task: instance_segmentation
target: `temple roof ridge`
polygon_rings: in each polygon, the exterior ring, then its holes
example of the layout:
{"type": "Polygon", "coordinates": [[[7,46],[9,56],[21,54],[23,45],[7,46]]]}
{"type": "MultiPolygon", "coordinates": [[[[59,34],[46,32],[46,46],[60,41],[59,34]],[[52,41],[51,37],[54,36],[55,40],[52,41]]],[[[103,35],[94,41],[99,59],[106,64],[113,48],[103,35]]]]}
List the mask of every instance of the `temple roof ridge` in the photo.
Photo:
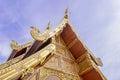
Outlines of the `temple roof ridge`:
{"type": "MultiPolygon", "coordinates": [[[[31,32],[30,30],[31,36],[32,36],[34,40],[31,41],[22,45],[17,45],[19,44],[15,41],[12,41],[11,46],[13,50],[13,54],[9,60],[25,53],[25,55],[20,62],[22,63],[26,61],[25,70],[27,66],[27,69],[31,67],[33,64],[35,65],[39,63],[37,62],[40,61],[40,64],[43,64],[44,58],[43,60],[39,60],[38,57],[41,58],[41,56],[35,56],[33,55],[37,55],[37,53],[41,52],[41,55],[45,57],[50,54],[50,55],[52,54],[48,53],[52,50],[53,51],[57,51],[55,50],[54,50],[56,46],[57,38],[60,37],[61,41],[62,41],[66,44],[64,44],[69,51],[72,55],[77,64],[81,67],[79,71],[80,71],[79,74],[80,76],[84,76],[86,74],[92,75],[90,74],[93,73],[95,74],[95,76],[100,78],[100,80],[106,80],[104,76],[98,68],[97,66],[101,66],[103,65],[101,60],[99,59],[101,58],[96,58],[92,53],[87,47],[81,39],[77,34],[73,28],[73,27],[68,18],[68,7],[65,12],[64,18],[60,21],[60,22],[54,29],[50,30],[50,22],[49,22],[47,27],[45,31],[42,33],[41,34],[40,30],[33,26],[31,28],[31,32]],[[50,46],[49,45],[53,46],[52,48],[50,47],[49,49],[50,51],[46,51],[46,46],[50,46]],[[38,61],[34,61],[36,62],[33,61],[37,59],[38,61]],[[42,52],[40,51],[44,51],[42,52]],[[32,63],[29,63],[30,62],[32,63]],[[91,73],[90,72],[91,70],[91,73]]],[[[7,70],[8,72],[8,68],[5,69],[5,70],[1,70],[0,76],[1,75],[3,75],[4,71],[7,70]]],[[[94,79],[91,80],[99,80],[94,78],[94,79]]],[[[15,71],[17,70],[15,69],[11,68],[15,71]]],[[[24,70],[24,68],[21,69],[24,70]]],[[[59,40],[58,43],[60,42],[59,40]]],[[[22,67],[21,65],[20,67],[22,67]]]]}
{"type": "MultiPolygon", "coordinates": [[[[54,31],[56,33],[63,29],[64,25],[68,22],[68,20],[63,18],[63,20],[59,23],[60,24],[56,26],[56,28],[48,32],[48,30],[49,28],[50,30],[50,23],[49,21],[48,25],[47,29],[46,27],[47,31],[43,32],[45,33],[40,33],[39,29],[35,28],[37,27],[31,26],[31,31],[30,32],[32,37],[36,40],[43,40],[48,37],[46,37],[47,33],[49,36],[53,36],[53,33],[55,36],[54,31]],[[45,36],[45,37],[44,38],[44,36],[45,36]]],[[[11,44],[11,48],[15,50],[19,50],[18,51],[28,46],[33,45],[31,44],[35,41],[33,40],[31,41],[21,45],[17,45],[19,44],[14,40],[12,40],[11,44]]]]}
{"type": "Polygon", "coordinates": [[[46,60],[50,59],[51,56],[52,58],[53,52],[52,54],[53,50],[54,52],[55,46],[54,44],[50,44],[43,49],[30,56],[23,60],[22,60],[15,64],[9,66],[1,70],[0,71],[0,80],[6,80],[15,79],[13,78],[19,76],[23,75],[24,77],[24,72],[26,71],[27,73],[26,69],[27,70],[31,68],[34,68],[36,63],[36,66],[40,64],[41,65],[43,65],[46,60]],[[12,74],[14,75],[11,75],[12,74]]]}

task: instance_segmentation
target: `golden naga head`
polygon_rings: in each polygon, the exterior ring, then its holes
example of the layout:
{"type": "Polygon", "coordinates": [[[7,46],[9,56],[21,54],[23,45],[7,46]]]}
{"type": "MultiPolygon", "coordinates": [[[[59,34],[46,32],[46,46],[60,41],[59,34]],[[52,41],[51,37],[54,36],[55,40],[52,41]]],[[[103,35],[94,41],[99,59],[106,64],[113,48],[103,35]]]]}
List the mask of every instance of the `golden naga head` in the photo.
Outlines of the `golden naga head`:
{"type": "Polygon", "coordinates": [[[12,40],[11,44],[11,48],[16,50],[16,48],[18,45],[18,43],[14,40],[12,40]]]}
{"type": "Polygon", "coordinates": [[[37,34],[40,33],[39,29],[35,28],[37,27],[31,26],[31,33],[37,34]]]}
{"type": "Polygon", "coordinates": [[[39,30],[40,29],[38,29],[35,27],[31,26],[31,31],[30,32],[33,38],[36,39],[38,36],[39,35],[41,34],[39,30]]]}

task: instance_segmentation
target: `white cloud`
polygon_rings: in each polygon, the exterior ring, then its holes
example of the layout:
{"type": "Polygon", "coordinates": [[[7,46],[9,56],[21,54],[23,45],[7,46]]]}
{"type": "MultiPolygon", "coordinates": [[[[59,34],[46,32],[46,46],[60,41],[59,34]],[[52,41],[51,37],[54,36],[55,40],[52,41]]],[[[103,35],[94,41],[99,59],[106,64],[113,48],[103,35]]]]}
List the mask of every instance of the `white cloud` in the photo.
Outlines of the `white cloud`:
{"type": "Polygon", "coordinates": [[[120,52],[119,54],[120,50],[120,1],[118,0],[113,0],[111,1],[113,10],[111,11],[113,11],[110,17],[114,17],[112,21],[109,23],[108,24],[105,29],[105,34],[104,34],[105,36],[101,38],[104,38],[106,42],[104,43],[106,44],[102,44],[104,45],[100,47],[104,48],[101,50],[104,50],[105,53],[103,54],[102,52],[103,60],[104,65],[102,69],[102,70],[108,79],[109,80],[119,80],[120,74],[119,75],[120,71],[120,68],[117,66],[120,66],[120,60],[119,56],[120,58],[120,52]]]}
{"type": "Polygon", "coordinates": [[[1,52],[0,56],[5,57],[6,57],[7,59],[8,55],[10,55],[11,50],[9,46],[11,45],[8,43],[2,43],[0,47],[0,54],[1,52]]]}
{"type": "Polygon", "coordinates": [[[4,36],[6,35],[1,35],[3,33],[0,33],[0,37],[1,37],[0,42],[1,42],[0,45],[0,56],[3,57],[8,58],[8,54],[9,56],[11,51],[10,44],[10,40],[6,37],[4,36]]]}

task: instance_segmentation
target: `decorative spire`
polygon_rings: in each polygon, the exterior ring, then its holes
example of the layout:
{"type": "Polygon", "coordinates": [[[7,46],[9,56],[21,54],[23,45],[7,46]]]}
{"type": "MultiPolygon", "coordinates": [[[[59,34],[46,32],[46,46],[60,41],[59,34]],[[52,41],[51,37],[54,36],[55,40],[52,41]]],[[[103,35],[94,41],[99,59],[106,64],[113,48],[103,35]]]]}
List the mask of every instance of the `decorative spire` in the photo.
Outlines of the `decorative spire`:
{"type": "Polygon", "coordinates": [[[40,33],[39,29],[35,28],[37,27],[31,26],[31,31],[40,33]]]}
{"type": "Polygon", "coordinates": [[[11,48],[17,50],[17,47],[15,47],[19,45],[18,44],[15,40],[12,40],[11,43],[11,48]]]}
{"type": "Polygon", "coordinates": [[[46,29],[46,30],[50,30],[50,22],[49,20],[47,28],[46,29]]]}
{"type": "Polygon", "coordinates": [[[68,19],[68,6],[67,9],[66,9],[64,18],[67,19],[68,19]]]}
{"type": "Polygon", "coordinates": [[[11,47],[18,45],[18,43],[14,40],[12,40],[11,43],[11,47]]]}

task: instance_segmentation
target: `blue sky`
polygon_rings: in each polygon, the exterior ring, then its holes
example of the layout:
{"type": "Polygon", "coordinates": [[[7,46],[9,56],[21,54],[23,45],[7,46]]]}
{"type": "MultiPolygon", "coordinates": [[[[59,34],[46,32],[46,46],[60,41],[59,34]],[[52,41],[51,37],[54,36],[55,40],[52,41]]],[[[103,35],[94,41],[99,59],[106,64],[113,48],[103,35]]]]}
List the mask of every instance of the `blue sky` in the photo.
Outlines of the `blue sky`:
{"type": "Polygon", "coordinates": [[[94,54],[96,57],[100,57],[102,59],[104,66],[100,68],[108,80],[120,80],[120,67],[119,69],[120,63],[120,13],[120,0],[0,0],[0,63],[2,63],[6,61],[11,52],[10,44],[11,40],[15,40],[19,43],[22,44],[26,42],[31,40],[32,38],[30,34],[30,26],[35,26],[40,29],[39,30],[43,32],[44,31],[46,27],[48,22],[51,21],[51,27],[54,28],[62,19],[64,15],[65,10],[69,5],[69,19],[75,30],[87,46],[94,54]]]}

